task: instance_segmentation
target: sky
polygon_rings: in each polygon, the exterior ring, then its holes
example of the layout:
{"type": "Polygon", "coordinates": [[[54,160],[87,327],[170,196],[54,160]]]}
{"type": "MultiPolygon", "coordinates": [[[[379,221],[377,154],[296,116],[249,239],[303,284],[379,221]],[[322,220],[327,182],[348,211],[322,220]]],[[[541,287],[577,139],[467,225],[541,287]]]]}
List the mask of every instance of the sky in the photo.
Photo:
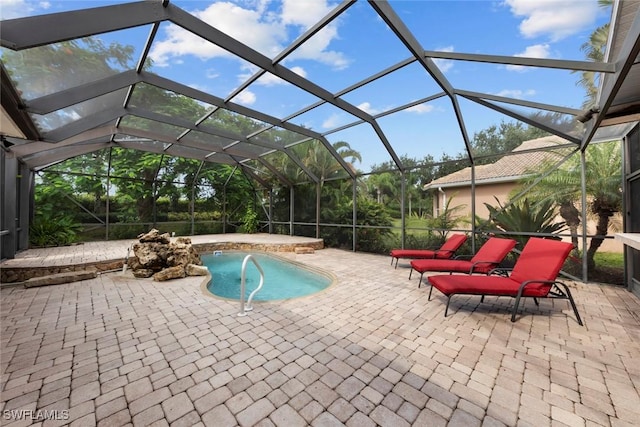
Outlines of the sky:
{"type": "MultiPolygon", "coordinates": [[[[465,1],[391,0],[390,5],[425,50],[571,60],[585,60],[581,47],[597,27],[609,22],[611,11],[598,6],[597,0],[523,0],[465,1]]],[[[358,1],[332,23],[283,60],[281,64],[301,76],[333,93],[339,92],[409,57],[409,52],[366,1],[358,1]]],[[[269,58],[275,58],[295,39],[335,7],[339,2],[324,0],[270,0],[204,1],[172,0],[172,4],[182,8],[269,58]]],[[[150,53],[153,63],[152,72],[225,99],[255,71],[256,67],[172,24],[162,23],[150,53]]],[[[580,74],[564,71],[436,59],[436,63],[450,84],[460,89],[580,109],[584,100],[584,90],[575,84],[580,74]]],[[[464,143],[450,99],[443,97],[378,119],[381,128],[397,155],[420,159],[429,154],[437,159],[444,153],[454,155],[464,150],[464,143]]],[[[419,64],[415,62],[394,73],[344,95],[342,99],[373,115],[437,94],[442,90],[419,64]]],[[[333,132],[359,120],[334,106],[324,105],[290,120],[325,135],[330,142],[345,141],[362,154],[363,161],[355,166],[364,171],[391,159],[382,141],[370,125],[362,124],[333,132]]],[[[268,73],[231,100],[279,118],[285,118],[314,103],[317,98],[268,73]]],[[[54,1],[0,0],[0,17],[6,19],[115,4],[107,1],[54,1]]],[[[476,132],[512,119],[459,97],[465,127],[470,139],[476,132]]],[[[135,49],[133,66],[147,39],[149,26],[99,36],[105,41],[132,45],[135,49]]]]}

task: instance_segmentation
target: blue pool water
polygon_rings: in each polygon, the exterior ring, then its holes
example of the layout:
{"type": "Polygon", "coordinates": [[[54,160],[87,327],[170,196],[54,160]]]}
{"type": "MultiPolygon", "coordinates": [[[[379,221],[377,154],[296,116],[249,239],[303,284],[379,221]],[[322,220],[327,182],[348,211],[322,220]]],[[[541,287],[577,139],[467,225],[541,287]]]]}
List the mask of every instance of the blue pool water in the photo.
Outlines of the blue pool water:
{"type": "MultiPolygon", "coordinates": [[[[263,270],[265,278],[263,288],[253,297],[254,301],[265,301],[286,299],[309,295],[320,291],[328,287],[332,281],[329,277],[298,266],[283,259],[260,253],[251,253],[263,270]]],[[[207,287],[209,291],[215,295],[226,298],[240,299],[241,275],[242,264],[247,253],[230,251],[232,252],[223,252],[218,255],[205,255],[201,256],[203,263],[210,271],[212,278],[207,287]]],[[[259,285],[260,279],[259,271],[250,260],[246,266],[245,298],[259,285]]]]}

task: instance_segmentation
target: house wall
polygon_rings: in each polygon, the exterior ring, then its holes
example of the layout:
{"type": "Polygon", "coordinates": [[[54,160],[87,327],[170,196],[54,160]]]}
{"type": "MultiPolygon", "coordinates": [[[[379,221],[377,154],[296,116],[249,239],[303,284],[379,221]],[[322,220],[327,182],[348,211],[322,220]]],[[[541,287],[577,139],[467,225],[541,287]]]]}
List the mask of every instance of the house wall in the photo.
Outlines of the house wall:
{"type": "MultiPolygon", "coordinates": [[[[489,211],[484,204],[485,203],[493,206],[497,206],[496,198],[504,205],[511,191],[515,189],[517,185],[511,182],[476,186],[476,216],[486,220],[489,216],[489,211]]],[[[461,206],[460,210],[455,213],[459,216],[471,220],[471,189],[468,185],[467,187],[445,188],[438,192],[438,197],[434,197],[434,215],[438,215],[450,199],[449,209],[461,206]]],[[[597,251],[606,252],[622,253],[624,249],[624,245],[612,238],[605,240],[597,251]]],[[[587,230],[588,234],[595,234],[596,224],[594,220],[590,219],[587,223],[587,230]]],[[[622,224],[622,216],[618,213],[611,218],[611,222],[622,224]]],[[[562,217],[558,216],[556,221],[563,221],[562,217]]],[[[609,233],[613,238],[613,232],[610,227],[609,233]]],[[[571,241],[568,237],[562,240],[571,241]]],[[[588,238],[587,245],[591,242],[588,238]]]]}
{"type": "MultiPolygon", "coordinates": [[[[508,198],[509,193],[515,188],[515,183],[495,183],[497,184],[476,186],[476,216],[485,219],[489,217],[489,211],[483,203],[487,203],[493,206],[497,205],[494,195],[500,202],[504,204],[508,198]]],[[[443,209],[447,201],[451,199],[449,207],[451,209],[457,206],[462,206],[456,214],[471,219],[471,187],[459,187],[457,188],[444,188],[438,194],[439,204],[436,209],[443,209]]],[[[434,212],[435,215],[439,214],[439,210],[434,212]]]]}

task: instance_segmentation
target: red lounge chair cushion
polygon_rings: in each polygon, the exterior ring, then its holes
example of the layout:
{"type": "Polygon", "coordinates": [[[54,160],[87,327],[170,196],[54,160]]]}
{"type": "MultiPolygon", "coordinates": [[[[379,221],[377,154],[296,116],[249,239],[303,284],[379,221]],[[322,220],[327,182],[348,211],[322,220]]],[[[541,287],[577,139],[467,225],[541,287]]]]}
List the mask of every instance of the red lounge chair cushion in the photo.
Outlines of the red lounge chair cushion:
{"type": "MultiPolygon", "coordinates": [[[[395,249],[391,251],[391,256],[395,258],[413,258],[417,259],[422,258],[435,258],[436,252],[432,250],[407,249],[406,249],[395,249]]],[[[446,252],[441,255],[447,254],[446,252]]]]}
{"type": "Polygon", "coordinates": [[[554,281],[573,247],[571,243],[553,240],[531,237],[527,242],[510,276],[511,279],[517,282],[522,282],[533,279],[554,281]]]}
{"type": "Polygon", "coordinates": [[[449,238],[438,250],[412,249],[393,249],[390,253],[391,257],[396,258],[406,258],[419,259],[424,258],[428,259],[430,258],[447,259],[451,258],[457,249],[467,240],[467,236],[463,234],[452,234],[449,238]]]}
{"type": "MultiPolygon", "coordinates": [[[[498,296],[516,296],[520,287],[520,283],[508,278],[497,276],[468,276],[446,275],[438,275],[429,277],[429,281],[433,287],[439,290],[444,294],[448,296],[455,294],[489,295],[498,296]]],[[[550,285],[532,283],[526,286],[522,296],[529,297],[545,297],[549,291],[550,285]]]]}
{"type": "Polygon", "coordinates": [[[473,266],[473,273],[480,273],[485,274],[497,266],[515,246],[517,242],[512,239],[508,239],[491,237],[480,249],[471,260],[447,260],[441,261],[432,259],[411,261],[411,265],[413,269],[422,274],[428,271],[440,271],[470,273],[473,266]]]}
{"type": "MultiPolygon", "coordinates": [[[[413,269],[420,273],[423,273],[429,271],[434,271],[443,272],[441,271],[452,272],[469,273],[473,265],[472,262],[465,260],[454,260],[424,259],[410,261],[413,269]]],[[[475,267],[474,272],[485,273],[489,271],[494,266],[492,265],[483,264],[475,267]]]]}
{"type": "Polygon", "coordinates": [[[493,261],[496,265],[500,263],[515,246],[517,243],[515,240],[495,237],[491,237],[478,251],[470,261],[472,262],[487,261],[493,261]]]}

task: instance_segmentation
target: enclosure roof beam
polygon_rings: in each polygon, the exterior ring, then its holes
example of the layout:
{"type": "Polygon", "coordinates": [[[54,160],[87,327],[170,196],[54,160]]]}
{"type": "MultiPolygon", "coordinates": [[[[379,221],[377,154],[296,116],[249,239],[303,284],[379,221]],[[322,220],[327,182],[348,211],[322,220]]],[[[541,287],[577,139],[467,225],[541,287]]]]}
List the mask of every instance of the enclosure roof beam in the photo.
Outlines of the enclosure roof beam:
{"type": "MultiPolygon", "coordinates": [[[[599,95],[598,101],[605,101],[597,107],[599,111],[587,124],[587,131],[584,136],[581,143],[581,150],[585,149],[593,137],[603,121],[631,70],[635,65],[637,68],[637,62],[640,55],[640,8],[638,8],[633,21],[628,31],[617,58],[615,58],[615,62],[617,71],[614,75],[604,75],[601,87],[602,91],[599,95]]],[[[636,70],[633,81],[637,83],[639,72],[636,70]]],[[[633,101],[637,105],[637,98],[633,101]]],[[[635,89],[637,95],[637,85],[635,89]]]]}
{"type": "Polygon", "coordinates": [[[505,97],[472,91],[460,90],[454,90],[455,93],[466,98],[478,98],[516,105],[536,109],[538,109],[576,116],[582,114],[582,110],[554,105],[546,104],[523,100],[505,97]]]}
{"type": "Polygon", "coordinates": [[[133,70],[129,70],[95,81],[72,87],[68,89],[44,96],[25,102],[25,106],[28,111],[35,114],[43,115],[89,100],[143,81],[143,77],[133,70]]]}
{"type": "Polygon", "coordinates": [[[222,146],[208,143],[199,143],[192,141],[186,142],[182,141],[178,143],[165,135],[156,132],[139,129],[124,127],[120,127],[116,130],[118,134],[134,136],[140,138],[152,140],[169,144],[174,144],[178,147],[184,146],[187,147],[207,151],[210,153],[217,152],[221,152],[228,155],[242,156],[248,159],[257,158],[254,154],[238,149],[231,149],[225,150],[222,146]]]}
{"type": "Polygon", "coordinates": [[[86,141],[104,137],[109,138],[112,134],[116,133],[116,127],[110,125],[91,129],[56,143],[39,141],[21,145],[16,145],[9,148],[9,151],[20,157],[55,149],[66,146],[78,144],[86,141]]]}
{"type": "MultiPolygon", "coordinates": [[[[376,132],[384,142],[392,157],[400,167],[401,163],[386,138],[369,114],[342,99],[335,97],[332,93],[279,64],[273,64],[271,59],[236,40],[219,30],[196,18],[179,8],[169,5],[167,8],[171,21],[182,27],[251,63],[260,68],[265,70],[291,84],[323,100],[332,105],[371,124],[376,132]]],[[[280,120],[279,126],[285,126],[280,120]]]]}
{"type": "Polygon", "coordinates": [[[67,139],[92,129],[106,124],[118,118],[127,114],[127,110],[120,106],[105,109],[91,115],[84,117],[48,132],[43,135],[43,140],[52,142],[56,142],[67,139]]]}
{"type": "Polygon", "coordinates": [[[23,160],[27,166],[34,169],[43,168],[55,163],[84,154],[95,152],[114,145],[107,139],[103,138],[95,141],[82,144],[78,144],[71,146],[67,146],[45,152],[37,153],[23,158],[23,160]]]}
{"type": "Polygon", "coordinates": [[[609,63],[586,61],[564,60],[541,58],[535,58],[508,56],[477,54],[462,53],[456,52],[432,51],[427,50],[423,52],[425,57],[430,58],[454,60],[519,66],[558,69],[566,70],[611,73],[615,72],[615,65],[609,63]]]}
{"type": "Polygon", "coordinates": [[[447,94],[450,98],[460,131],[464,141],[469,160],[473,165],[473,160],[471,144],[458,101],[454,93],[453,87],[445,76],[430,58],[424,56],[425,51],[418,41],[395,12],[387,1],[369,0],[369,3],[416,59],[421,63],[423,67],[431,76],[434,80],[447,94]]]}
{"type": "Polygon", "coordinates": [[[54,43],[150,24],[168,19],[166,9],[161,2],[142,1],[131,3],[119,4],[94,8],[12,19],[3,21],[0,42],[3,47],[15,50],[27,49],[54,43]]]}
{"type": "Polygon", "coordinates": [[[509,116],[518,120],[545,131],[577,144],[580,144],[580,139],[560,131],[554,128],[544,124],[500,106],[491,103],[480,98],[470,97],[464,97],[470,100],[484,106],[509,116]]]}

